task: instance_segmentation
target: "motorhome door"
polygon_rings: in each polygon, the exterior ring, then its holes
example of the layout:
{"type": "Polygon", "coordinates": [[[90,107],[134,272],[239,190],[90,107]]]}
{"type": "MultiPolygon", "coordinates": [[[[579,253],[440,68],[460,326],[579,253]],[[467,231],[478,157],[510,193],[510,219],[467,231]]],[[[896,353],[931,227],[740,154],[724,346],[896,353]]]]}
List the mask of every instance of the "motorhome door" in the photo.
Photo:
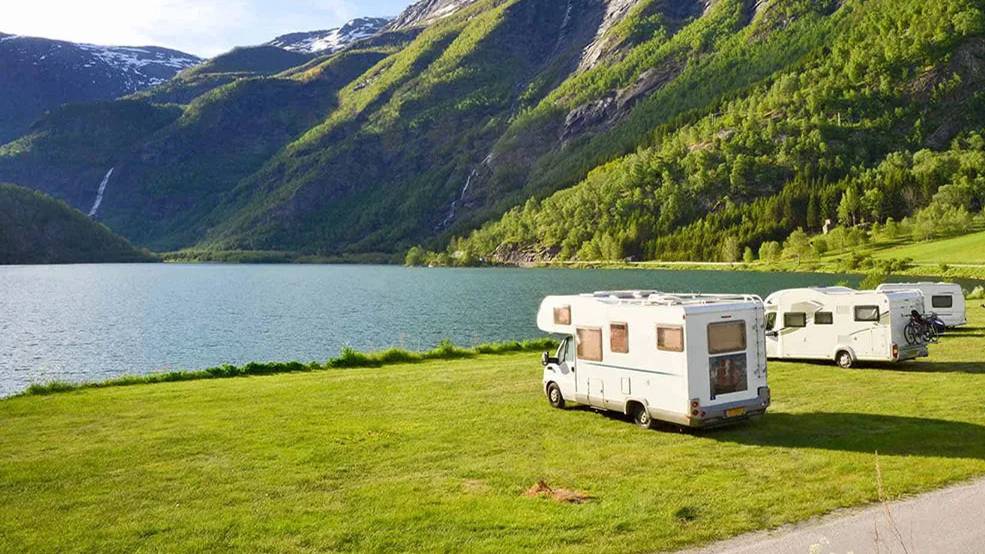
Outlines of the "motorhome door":
{"type": "Polygon", "coordinates": [[[767,308],[765,316],[766,353],[768,357],[780,357],[780,345],[777,321],[777,312],[776,308],[767,308]]]}

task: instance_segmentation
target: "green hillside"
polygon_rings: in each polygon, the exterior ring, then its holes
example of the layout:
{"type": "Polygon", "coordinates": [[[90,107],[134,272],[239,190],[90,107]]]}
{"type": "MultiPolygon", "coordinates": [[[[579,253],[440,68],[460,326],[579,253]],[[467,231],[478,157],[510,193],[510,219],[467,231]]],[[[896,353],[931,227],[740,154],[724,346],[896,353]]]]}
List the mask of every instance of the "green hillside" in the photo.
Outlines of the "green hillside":
{"type": "MultiPolygon", "coordinates": [[[[898,220],[930,202],[938,188],[949,185],[962,189],[958,203],[968,210],[979,211],[985,202],[985,143],[979,133],[985,120],[983,15],[971,2],[909,3],[878,1],[862,3],[847,2],[823,23],[805,24],[814,29],[803,36],[813,45],[797,63],[764,79],[739,97],[720,104],[714,113],[691,117],[678,125],[656,127],[650,143],[633,154],[596,168],[586,180],[569,189],[511,210],[501,221],[487,226],[451,248],[451,254],[507,259],[525,251],[540,252],[563,259],[620,259],[717,260],[726,237],[737,237],[736,250],[771,240],[781,241],[797,227],[817,232],[827,218],[844,225],[898,220]],[[840,203],[848,190],[860,200],[846,213],[839,214],[840,203]]],[[[745,48],[756,32],[751,30],[734,48],[745,48]]]]}
{"type": "Polygon", "coordinates": [[[115,167],[101,220],[131,240],[156,249],[210,251],[286,251],[303,255],[395,254],[417,243],[437,252],[429,259],[443,263],[621,259],[720,260],[725,239],[730,253],[786,239],[797,227],[816,234],[827,220],[845,227],[900,220],[931,204],[940,188],[951,190],[938,204],[977,213],[985,201],[985,144],[980,133],[985,122],[985,14],[975,0],[843,0],[630,0],[616,4],[545,0],[479,0],[425,27],[391,32],[336,56],[296,60],[268,49],[242,49],[193,70],[129,102],[144,106],[125,121],[110,120],[95,141],[52,144],[72,124],[56,112],[23,139],[0,149],[0,175],[85,207],[103,174],[115,167]],[[845,197],[856,198],[845,213],[838,211],[845,197]]]}
{"type": "Polygon", "coordinates": [[[985,265],[985,231],[944,239],[892,247],[875,251],[873,257],[882,258],[912,259],[916,263],[974,264],[979,265],[985,265]]]}
{"type": "Polygon", "coordinates": [[[104,262],[130,262],[153,261],[153,257],[136,249],[125,240],[115,235],[105,227],[64,203],[38,192],[12,185],[0,183],[0,264],[38,264],[104,262]]]}

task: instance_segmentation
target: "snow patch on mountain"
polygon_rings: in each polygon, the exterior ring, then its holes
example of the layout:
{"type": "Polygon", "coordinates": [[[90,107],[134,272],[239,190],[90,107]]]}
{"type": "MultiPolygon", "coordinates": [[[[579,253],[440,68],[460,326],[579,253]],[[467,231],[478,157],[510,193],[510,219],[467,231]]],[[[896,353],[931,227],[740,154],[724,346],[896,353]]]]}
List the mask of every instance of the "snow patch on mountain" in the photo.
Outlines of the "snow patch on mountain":
{"type": "Polygon", "coordinates": [[[178,72],[202,62],[200,58],[183,52],[159,47],[106,46],[15,35],[0,34],[0,42],[3,46],[0,56],[6,63],[44,67],[51,71],[62,74],[73,71],[95,71],[108,72],[101,76],[106,79],[120,79],[122,88],[116,92],[129,93],[167,81],[178,72]]]}
{"type": "Polygon", "coordinates": [[[266,45],[282,48],[286,50],[303,53],[333,53],[344,49],[356,42],[374,36],[383,30],[390,22],[390,18],[359,18],[348,22],[339,28],[317,31],[293,33],[277,37],[266,45]]]}
{"type": "Polygon", "coordinates": [[[477,0],[420,0],[410,6],[389,25],[388,30],[399,30],[413,27],[426,26],[454,14],[475,2],[477,0]]]}
{"type": "Polygon", "coordinates": [[[77,44],[78,48],[92,55],[96,60],[125,73],[129,82],[137,90],[162,83],[170,79],[177,72],[201,63],[202,59],[186,54],[171,50],[153,47],[125,47],[103,46],[88,44],[77,44]]]}

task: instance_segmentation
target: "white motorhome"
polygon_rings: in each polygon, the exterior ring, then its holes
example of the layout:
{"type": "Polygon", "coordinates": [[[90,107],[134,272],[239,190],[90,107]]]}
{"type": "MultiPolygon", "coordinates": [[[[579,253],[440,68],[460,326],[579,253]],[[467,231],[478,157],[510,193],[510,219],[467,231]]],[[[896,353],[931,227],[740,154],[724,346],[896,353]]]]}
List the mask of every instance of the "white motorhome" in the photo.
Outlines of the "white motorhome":
{"type": "Polygon", "coordinates": [[[904,330],[910,322],[911,310],[923,310],[923,294],[915,290],[887,291],[859,291],[844,287],[820,287],[816,288],[788,289],[775,292],[766,299],[766,345],[768,357],[772,359],[805,359],[832,360],[842,367],[848,368],[860,361],[875,361],[898,362],[928,355],[927,344],[917,341],[914,345],[907,342],[904,330]]]}
{"type": "Polygon", "coordinates": [[[713,426],[765,413],[770,402],[764,339],[764,308],[760,297],[729,295],[675,295],[652,291],[617,291],[565,296],[549,296],[542,301],[537,318],[538,328],[563,337],[555,356],[544,355],[543,387],[550,404],[559,409],[572,402],[631,415],[640,427],[653,427],[654,419],[691,427],[713,426]]]}
{"type": "Polygon", "coordinates": [[[919,283],[884,283],[876,289],[880,291],[919,290],[924,294],[924,305],[921,311],[926,314],[935,313],[947,327],[955,327],[967,324],[965,300],[963,292],[959,284],[947,283],[917,282],[919,283]]]}

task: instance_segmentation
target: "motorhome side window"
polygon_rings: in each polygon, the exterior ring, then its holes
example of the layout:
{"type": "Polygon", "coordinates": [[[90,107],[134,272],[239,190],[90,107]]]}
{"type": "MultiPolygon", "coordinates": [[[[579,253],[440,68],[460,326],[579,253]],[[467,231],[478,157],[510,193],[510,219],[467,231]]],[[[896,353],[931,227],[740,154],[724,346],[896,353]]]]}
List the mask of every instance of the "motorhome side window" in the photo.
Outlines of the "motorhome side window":
{"type": "Polygon", "coordinates": [[[860,322],[877,322],[880,318],[880,310],[878,306],[856,306],[854,309],[854,320],[860,322]]]}
{"type": "Polygon", "coordinates": [[[657,349],[662,351],[683,352],[684,348],[683,327],[679,326],[657,326],[657,349]]]}
{"type": "Polygon", "coordinates": [[[953,307],[953,296],[949,295],[934,295],[931,299],[933,308],[949,308],[953,307]]]}
{"type": "Polygon", "coordinates": [[[560,307],[554,307],[554,323],[560,325],[571,325],[571,306],[562,306],[560,307]]]}
{"type": "Polygon", "coordinates": [[[745,321],[735,321],[733,322],[726,322],[712,323],[708,325],[708,349],[710,354],[717,354],[731,352],[746,351],[746,328],[745,321]]]}
{"type": "Polygon", "coordinates": [[[628,324],[624,323],[612,323],[610,326],[610,351],[614,353],[629,353],[628,334],[628,324]]]}
{"type": "Polygon", "coordinates": [[[806,327],[806,313],[802,312],[788,312],[784,314],[784,328],[801,328],[806,327]]]}
{"type": "Polygon", "coordinates": [[[833,325],[833,312],[822,312],[815,312],[814,317],[814,325],[833,325]]]}
{"type": "Polygon", "coordinates": [[[598,328],[577,328],[577,358],[588,361],[594,361],[598,362],[602,361],[602,330],[598,328]]]}

